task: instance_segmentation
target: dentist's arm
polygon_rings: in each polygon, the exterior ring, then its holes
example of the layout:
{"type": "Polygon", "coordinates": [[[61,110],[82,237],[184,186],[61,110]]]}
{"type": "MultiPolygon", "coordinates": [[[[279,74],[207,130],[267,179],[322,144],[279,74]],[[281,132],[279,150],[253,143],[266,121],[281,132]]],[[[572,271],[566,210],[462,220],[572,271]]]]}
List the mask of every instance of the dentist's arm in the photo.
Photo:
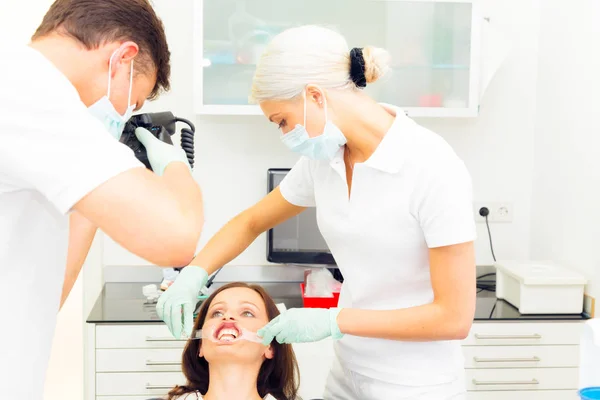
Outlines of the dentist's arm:
{"type": "Polygon", "coordinates": [[[98,226],[127,249],[159,265],[170,266],[183,266],[193,257],[203,222],[202,197],[198,186],[191,175],[186,159],[181,150],[169,145],[164,145],[150,142],[153,138],[145,137],[148,154],[154,170],[158,176],[140,168],[124,172],[109,180],[91,192],[75,205],[70,217],[69,242],[67,264],[61,299],[62,306],[76,281],[90,248],[98,226]]]}
{"type": "Polygon", "coordinates": [[[346,308],[338,309],[290,309],[273,320],[257,333],[263,338],[263,344],[268,345],[274,339],[281,343],[315,342],[328,337],[339,339],[345,334],[373,338],[408,341],[460,340],[466,337],[472,324],[475,310],[476,290],[476,271],[473,242],[459,244],[430,249],[429,254],[432,286],[435,296],[431,303],[420,306],[391,310],[373,310],[346,308]]]}
{"type": "Polygon", "coordinates": [[[80,213],[118,243],[128,250],[154,264],[162,266],[184,266],[192,260],[200,236],[203,220],[202,196],[200,189],[185,164],[174,162],[166,168],[164,176],[160,177],[143,168],[133,168],[114,177],[97,187],[78,202],[73,208],[80,213]]]}
{"type": "Polygon", "coordinates": [[[61,298],[60,307],[62,307],[74,285],[78,277],[89,251],[96,233],[97,227],[79,213],[75,212],[70,214],[69,229],[69,239],[67,261],[65,276],[61,298]]]}
{"type": "Polygon", "coordinates": [[[304,208],[293,205],[286,201],[281,194],[278,187],[255,205],[232,219],[214,236],[198,254],[189,266],[185,267],[175,281],[159,299],[156,308],[158,316],[166,323],[174,337],[180,338],[183,331],[189,337],[193,326],[193,313],[199,292],[205,285],[209,275],[239,255],[263,232],[300,213],[304,208]]]}
{"type": "Polygon", "coordinates": [[[144,168],[133,168],[115,176],[99,186],[77,203],[74,208],[126,249],[156,265],[181,267],[188,264],[193,258],[203,225],[203,210],[202,195],[199,187],[192,176],[186,155],[182,149],[162,142],[145,129],[139,127],[134,133],[147,150],[148,158],[154,172],[150,172],[144,168]]]}
{"type": "Polygon", "coordinates": [[[468,334],[474,318],[476,297],[476,269],[473,242],[429,249],[429,253],[432,285],[435,299],[429,304],[404,309],[380,311],[353,309],[342,309],[336,319],[341,333],[358,336],[410,341],[453,340],[464,339],[468,334]]]}

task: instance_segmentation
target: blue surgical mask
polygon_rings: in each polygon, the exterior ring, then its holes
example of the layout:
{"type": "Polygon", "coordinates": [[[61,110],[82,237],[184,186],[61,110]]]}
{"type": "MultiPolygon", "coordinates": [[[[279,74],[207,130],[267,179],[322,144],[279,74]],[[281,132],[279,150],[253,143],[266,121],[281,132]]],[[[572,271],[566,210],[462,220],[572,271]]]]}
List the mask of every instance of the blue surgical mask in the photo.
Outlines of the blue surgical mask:
{"type": "Polygon", "coordinates": [[[306,95],[303,91],[304,101],[304,125],[297,124],[294,129],[281,137],[282,142],[291,150],[314,160],[332,160],[341,147],[347,143],[347,140],[343,134],[337,126],[328,120],[326,98],[324,103],[325,115],[325,124],[323,132],[318,136],[311,138],[308,134],[306,128],[306,95]]]}
{"type": "Polygon", "coordinates": [[[131,61],[130,82],[128,102],[129,106],[124,115],[120,115],[110,101],[111,77],[112,61],[114,56],[118,50],[112,54],[109,62],[108,83],[107,95],[104,96],[91,106],[88,109],[92,115],[102,122],[108,131],[118,140],[119,140],[123,132],[126,123],[131,117],[135,108],[135,104],[131,105],[131,101],[133,74],[133,60],[131,61]]]}

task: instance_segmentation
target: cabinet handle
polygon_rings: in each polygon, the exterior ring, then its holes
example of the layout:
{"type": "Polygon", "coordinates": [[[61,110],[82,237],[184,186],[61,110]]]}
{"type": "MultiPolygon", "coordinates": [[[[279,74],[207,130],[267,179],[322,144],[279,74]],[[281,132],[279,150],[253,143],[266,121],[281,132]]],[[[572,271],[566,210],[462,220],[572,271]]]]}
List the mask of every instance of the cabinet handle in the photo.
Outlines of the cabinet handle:
{"type": "Polygon", "coordinates": [[[155,361],[147,360],[146,362],[146,366],[177,366],[181,365],[181,362],[179,361],[155,361]]]}
{"type": "Polygon", "coordinates": [[[527,362],[539,362],[540,358],[536,356],[534,356],[530,358],[485,358],[473,357],[473,360],[478,363],[497,363],[508,362],[512,363],[527,362]]]}
{"type": "Polygon", "coordinates": [[[474,335],[476,339],[493,340],[507,340],[530,339],[540,339],[543,337],[542,336],[536,333],[529,335],[491,335],[477,334],[477,333],[474,335]]]}
{"type": "Polygon", "coordinates": [[[173,389],[175,385],[158,385],[146,384],[146,390],[169,390],[173,389]]]}
{"type": "Polygon", "coordinates": [[[178,339],[171,337],[146,337],[145,341],[146,340],[148,342],[185,342],[188,340],[186,339],[178,339]]]}
{"type": "Polygon", "coordinates": [[[538,379],[533,379],[529,381],[479,381],[475,379],[473,379],[473,384],[477,386],[481,386],[502,385],[508,385],[506,386],[515,385],[538,385],[539,383],[538,379]]]}

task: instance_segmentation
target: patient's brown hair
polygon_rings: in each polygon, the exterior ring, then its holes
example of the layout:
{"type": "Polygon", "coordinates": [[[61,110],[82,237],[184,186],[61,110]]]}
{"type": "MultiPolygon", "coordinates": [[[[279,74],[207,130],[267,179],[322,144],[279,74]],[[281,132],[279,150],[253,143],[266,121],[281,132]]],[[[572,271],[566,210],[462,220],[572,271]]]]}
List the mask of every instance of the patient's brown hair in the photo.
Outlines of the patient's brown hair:
{"type": "MultiPolygon", "coordinates": [[[[274,357],[264,361],[260,369],[257,381],[257,389],[260,396],[264,397],[269,394],[278,400],[295,400],[298,392],[298,368],[296,359],[290,344],[283,344],[273,341],[272,346],[274,357]]],[[[168,399],[172,400],[180,396],[198,391],[202,394],[206,394],[209,384],[209,365],[205,358],[198,356],[202,340],[189,340],[183,353],[182,368],[188,382],[185,386],[178,386],[169,392],[168,399]]],[[[248,288],[258,293],[264,301],[269,321],[279,315],[279,311],[270,295],[260,285],[253,285],[240,282],[233,282],[219,288],[204,301],[194,325],[194,332],[202,327],[207,316],[208,310],[215,296],[221,292],[231,288],[248,288]]]]}

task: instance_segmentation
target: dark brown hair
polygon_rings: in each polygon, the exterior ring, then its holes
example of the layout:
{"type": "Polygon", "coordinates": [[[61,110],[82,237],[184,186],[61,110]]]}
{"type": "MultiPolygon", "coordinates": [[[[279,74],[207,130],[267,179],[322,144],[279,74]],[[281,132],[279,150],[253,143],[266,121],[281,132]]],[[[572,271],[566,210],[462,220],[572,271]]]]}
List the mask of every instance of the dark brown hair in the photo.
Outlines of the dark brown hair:
{"type": "Polygon", "coordinates": [[[101,44],[117,41],[134,41],[138,46],[141,63],[136,63],[139,72],[148,73],[150,69],[156,72],[157,77],[155,85],[149,98],[154,100],[162,90],[167,91],[170,87],[170,54],[162,22],[157,16],[148,0],[56,0],[45,15],[42,22],[32,37],[33,41],[53,33],[57,33],[69,36],[79,41],[89,50],[98,48],[101,44]]]}
{"type": "MultiPolygon", "coordinates": [[[[272,346],[274,357],[264,361],[260,369],[257,381],[257,389],[260,396],[264,397],[269,394],[278,400],[296,400],[299,383],[299,376],[297,363],[291,344],[280,344],[273,340],[272,346]]],[[[206,394],[209,384],[209,365],[205,358],[199,356],[201,340],[189,340],[183,352],[182,362],[183,372],[189,382],[184,386],[177,386],[169,392],[167,399],[171,400],[179,396],[198,391],[202,394],[206,394]]],[[[279,311],[270,295],[260,285],[253,285],[240,282],[233,282],[220,287],[205,300],[202,305],[194,325],[194,331],[202,327],[207,316],[208,310],[215,296],[225,290],[232,288],[245,288],[253,290],[261,296],[264,301],[269,321],[279,315],[279,311]]]]}

